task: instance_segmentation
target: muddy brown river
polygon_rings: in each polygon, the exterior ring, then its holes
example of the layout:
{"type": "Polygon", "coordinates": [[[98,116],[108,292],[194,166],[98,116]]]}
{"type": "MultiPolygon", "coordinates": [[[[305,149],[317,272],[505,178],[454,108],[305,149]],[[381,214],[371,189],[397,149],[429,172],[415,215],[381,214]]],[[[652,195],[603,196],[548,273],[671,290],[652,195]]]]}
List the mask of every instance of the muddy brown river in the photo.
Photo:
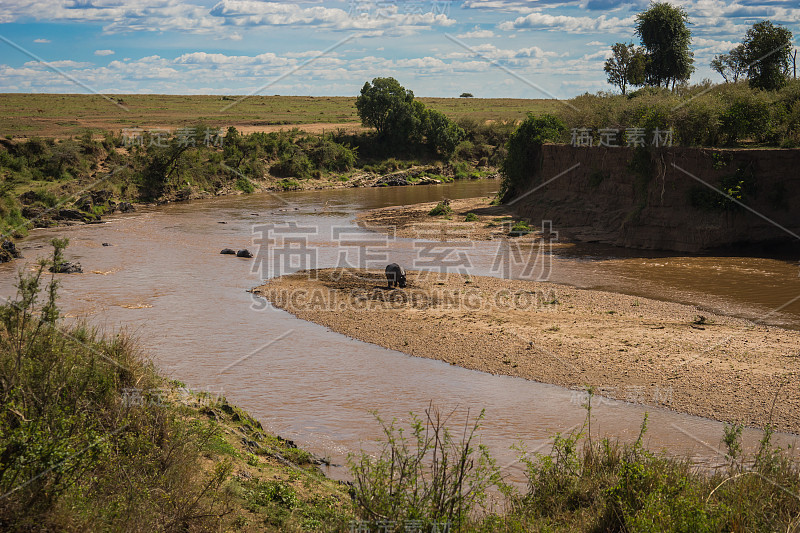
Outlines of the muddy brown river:
{"type": "MultiPolygon", "coordinates": [[[[348,338],[277,310],[246,292],[271,275],[307,266],[329,267],[343,265],[375,267],[387,260],[409,265],[419,252],[421,243],[403,239],[391,240],[378,256],[370,256],[363,246],[346,242],[377,238],[354,225],[354,216],[363,209],[494,194],[498,181],[475,181],[433,186],[293,192],[230,197],[171,205],[109,218],[103,224],[33,231],[21,244],[24,260],[0,266],[0,296],[12,296],[16,270],[47,254],[52,236],[70,237],[67,259],[81,262],[84,275],[62,275],[61,304],[68,317],[84,318],[108,332],[123,328],[137,336],[164,375],[181,380],[191,387],[221,394],[251,412],[268,429],[342,466],[350,452],[371,448],[380,431],[370,411],[376,410],[385,418],[406,418],[410,411],[421,413],[431,403],[456,411],[461,421],[468,408],[472,414],[487,409],[481,437],[504,465],[514,462],[510,446],[523,440],[531,451],[547,451],[552,435],[580,426],[585,418],[581,394],[555,386],[467,370],[434,360],[413,357],[348,338]],[[284,254],[262,251],[254,260],[218,254],[225,247],[258,251],[254,226],[294,223],[293,235],[303,234],[300,245],[284,244],[284,254]]],[[[582,245],[555,251],[550,267],[550,281],[676,301],[785,327],[800,328],[800,285],[797,257],[754,258],[732,254],[712,257],[639,252],[603,246],[582,245]]],[[[635,439],[645,411],[650,418],[646,442],[649,449],[687,455],[700,464],[711,466],[721,462],[722,423],[637,404],[596,398],[592,426],[593,435],[611,435],[627,441],[635,439]]],[[[496,275],[497,243],[485,242],[459,249],[459,267],[475,275],[496,275]]],[[[745,430],[745,446],[752,448],[761,436],[760,430],[745,430]]],[[[438,269],[453,258],[429,256],[426,268],[438,269]]],[[[345,467],[332,466],[329,475],[346,477],[345,467]]],[[[777,443],[795,443],[794,435],[778,435],[777,443]]],[[[643,393],[668,395],[664,390],[643,393]]]]}

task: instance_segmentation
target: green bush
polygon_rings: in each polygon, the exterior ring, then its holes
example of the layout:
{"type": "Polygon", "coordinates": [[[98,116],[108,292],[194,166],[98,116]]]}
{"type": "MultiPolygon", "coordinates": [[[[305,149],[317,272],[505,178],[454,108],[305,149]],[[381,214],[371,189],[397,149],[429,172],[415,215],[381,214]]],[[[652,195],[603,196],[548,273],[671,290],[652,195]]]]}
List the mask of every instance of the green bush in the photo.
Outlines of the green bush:
{"type": "Polygon", "coordinates": [[[444,199],[428,212],[429,216],[437,216],[448,215],[452,214],[452,210],[449,199],[444,199]]]}
{"type": "Polygon", "coordinates": [[[451,164],[452,169],[453,173],[453,178],[458,180],[463,179],[469,179],[472,168],[466,161],[456,161],[451,164]]]}
{"type": "Polygon", "coordinates": [[[309,158],[317,169],[327,171],[343,171],[350,170],[355,165],[357,157],[356,150],[344,145],[337,143],[325,138],[320,138],[308,148],[309,158]]]}
{"type": "Polygon", "coordinates": [[[623,133],[626,128],[646,128],[646,143],[651,144],[655,130],[673,130],[673,143],[686,146],[739,146],[749,144],[772,146],[790,146],[800,142],[800,123],[797,118],[800,110],[795,107],[800,98],[800,80],[791,80],[779,91],[764,91],[750,88],[746,82],[720,84],[715,86],[707,83],[678,88],[675,92],[662,88],[647,87],[624,96],[604,94],[584,94],[569,101],[572,107],[559,108],[558,115],[569,128],[591,128],[595,134],[602,128],[619,129],[619,143],[624,145],[623,133]]]}
{"type": "Polygon", "coordinates": [[[277,177],[305,179],[311,178],[311,174],[313,169],[313,165],[306,154],[296,149],[294,153],[283,155],[279,161],[273,164],[270,168],[270,172],[277,177]]]}
{"type": "Polygon", "coordinates": [[[289,190],[295,190],[300,189],[300,183],[293,179],[282,179],[277,182],[277,186],[286,191],[289,190]]]}
{"type": "Polygon", "coordinates": [[[530,184],[530,179],[536,176],[538,171],[541,167],[541,147],[543,143],[562,140],[567,128],[561,120],[551,115],[544,115],[540,118],[530,114],[510,137],[507,146],[508,153],[501,166],[502,183],[500,189],[500,195],[504,202],[522,192],[525,187],[530,184]]]}
{"type": "Polygon", "coordinates": [[[382,520],[391,520],[400,523],[406,520],[419,520],[423,522],[423,530],[427,531],[434,527],[443,528],[445,523],[449,523],[449,531],[459,531],[487,502],[487,489],[500,481],[499,472],[485,447],[473,444],[483,413],[472,423],[468,422],[457,432],[459,439],[446,427],[447,418],[432,407],[426,410],[424,421],[412,414],[408,431],[398,428],[394,420],[389,425],[375,415],[381,425],[384,439],[381,450],[375,455],[364,452],[357,456],[350,456],[348,462],[353,479],[353,494],[358,514],[373,525],[382,520]]]}
{"type": "Polygon", "coordinates": [[[424,132],[427,143],[434,152],[447,157],[452,156],[456,148],[466,135],[464,130],[442,113],[431,109],[427,109],[424,122],[424,132]]]}
{"type": "Polygon", "coordinates": [[[472,212],[467,213],[467,214],[465,218],[465,222],[472,222],[479,221],[479,217],[474,213],[472,212]]]}
{"type": "Polygon", "coordinates": [[[255,187],[251,181],[247,178],[243,176],[239,176],[235,183],[235,187],[245,193],[249,194],[255,192],[255,187]]]}

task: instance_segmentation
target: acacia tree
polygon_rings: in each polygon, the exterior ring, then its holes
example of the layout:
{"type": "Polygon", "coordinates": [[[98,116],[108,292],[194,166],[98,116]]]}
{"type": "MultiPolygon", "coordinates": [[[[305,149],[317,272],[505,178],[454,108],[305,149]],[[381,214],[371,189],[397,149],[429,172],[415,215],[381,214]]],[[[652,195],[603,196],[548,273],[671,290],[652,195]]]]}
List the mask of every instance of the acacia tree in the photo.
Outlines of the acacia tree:
{"type": "Polygon", "coordinates": [[[710,64],[711,68],[720,74],[727,83],[731,82],[735,83],[741,78],[746,78],[748,71],[748,66],[747,55],[743,44],[732,49],[728,54],[721,54],[714,57],[710,64]]]}
{"type": "Polygon", "coordinates": [[[691,33],[687,26],[688,16],[683,8],[674,6],[665,2],[653,2],[646,11],[636,15],[636,32],[646,50],[648,59],[646,67],[647,82],[652,85],[669,87],[671,82],[673,90],[677,81],[685,81],[689,79],[694,69],[693,53],[689,49],[691,42],[691,33]]]}
{"type": "Polygon", "coordinates": [[[454,123],[444,114],[434,110],[427,109],[423,103],[414,99],[413,92],[404,88],[393,78],[373,78],[372,83],[366,82],[356,100],[356,106],[363,125],[375,128],[378,136],[383,142],[420,144],[424,142],[435,152],[448,157],[452,155],[456,147],[466,136],[464,130],[454,123]]]}
{"type": "Polygon", "coordinates": [[[792,32],[786,28],[766,20],[755,24],[747,32],[743,44],[748,65],[749,82],[751,87],[769,90],[778,90],[786,84],[789,72],[789,64],[792,51],[792,32]]]}
{"type": "Polygon", "coordinates": [[[383,138],[388,137],[390,133],[398,134],[397,128],[406,129],[414,124],[414,95],[412,91],[406,89],[395,79],[391,77],[373,79],[371,84],[366,81],[356,101],[356,108],[364,126],[375,128],[379,137],[383,138]]]}
{"type": "Polygon", "coordinates": [[[607,79],[609,83],[620,88],[623,95],[625,95],[628,85],[634,86],[643,85],[645,81],[645,76],[647,59],[643,49],[639,47],[634,47],[633,43],[615,43],[612,47],[612,57],[608,58],[605,64],[604,69],[607,75],[607,79]]]}

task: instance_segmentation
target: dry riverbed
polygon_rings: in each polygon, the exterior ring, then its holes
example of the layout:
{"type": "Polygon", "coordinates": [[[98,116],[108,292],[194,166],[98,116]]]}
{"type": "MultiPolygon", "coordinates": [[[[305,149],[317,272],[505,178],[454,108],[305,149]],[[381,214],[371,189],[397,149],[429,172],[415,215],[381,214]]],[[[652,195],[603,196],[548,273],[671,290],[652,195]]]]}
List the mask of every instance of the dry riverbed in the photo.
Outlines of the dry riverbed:
{"type": "Polygon", "coordinates": [[[325,269],[298,273],[275,279],[253,290],[301,319],[317,322],[337,332],[415,356],[437,359],[470,369],[525,378],[575,389],[593,387],[602,396],[652,405],[720,420],[762,427],[769,424],[783,431],[800,432],[800,397],[797,378],[800,371],[800,333],[701,311],[692,306],[548,283],[409,271],[406,289],[387,290],[383,272],[348,269],[325,269]]]}

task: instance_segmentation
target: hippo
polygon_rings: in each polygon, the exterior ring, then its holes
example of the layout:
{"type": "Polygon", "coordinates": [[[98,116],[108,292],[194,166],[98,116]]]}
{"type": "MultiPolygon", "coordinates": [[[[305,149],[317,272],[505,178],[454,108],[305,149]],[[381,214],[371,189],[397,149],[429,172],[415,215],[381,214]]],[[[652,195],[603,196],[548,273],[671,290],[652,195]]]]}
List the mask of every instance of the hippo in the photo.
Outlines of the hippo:
{"type": "Polygon", "coordinates": [[[387,266],[385,270],[385,274],[387,279],[389,288],[393,288],[393,284],[402,288],[406,288],[406,274],[403,268],[396,263],[392,263],[387,266]]]}

